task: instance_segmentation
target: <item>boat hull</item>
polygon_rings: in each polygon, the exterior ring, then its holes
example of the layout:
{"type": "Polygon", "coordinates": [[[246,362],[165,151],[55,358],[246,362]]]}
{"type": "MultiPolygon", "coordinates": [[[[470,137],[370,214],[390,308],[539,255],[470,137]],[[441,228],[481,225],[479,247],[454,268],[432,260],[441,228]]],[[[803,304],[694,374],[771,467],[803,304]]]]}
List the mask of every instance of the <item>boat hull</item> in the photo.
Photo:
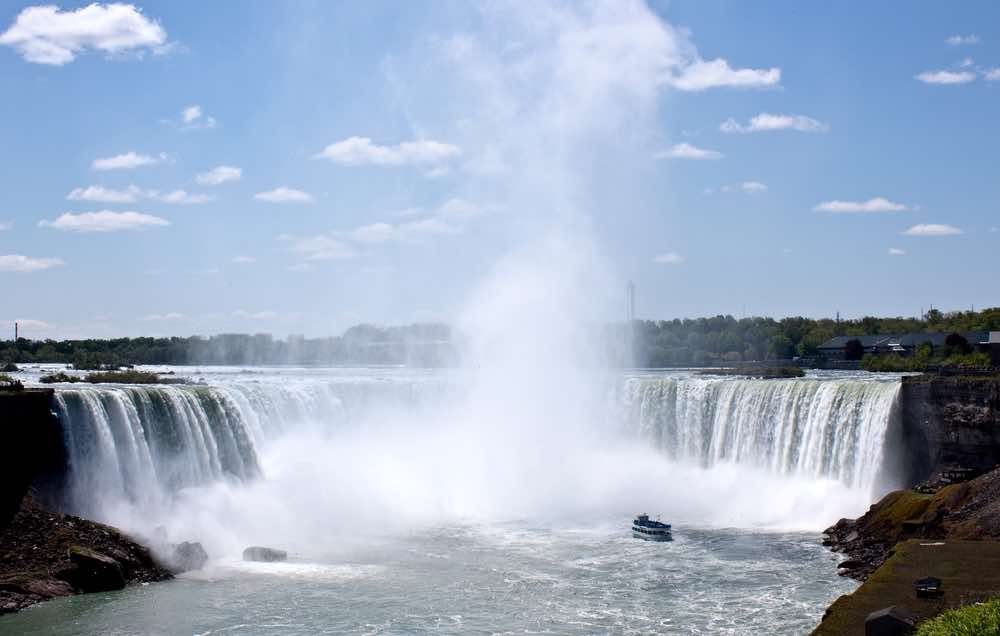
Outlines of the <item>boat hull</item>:
{"type": "Polygon", "coordinates": [[[658,541],[656,542],[672,541],[672,534],[668,532],[662,534],[658,533],[654,534],[650,533],[644,533],[637,530],[633,529],[633,537],[649,541],[658,541]]]}

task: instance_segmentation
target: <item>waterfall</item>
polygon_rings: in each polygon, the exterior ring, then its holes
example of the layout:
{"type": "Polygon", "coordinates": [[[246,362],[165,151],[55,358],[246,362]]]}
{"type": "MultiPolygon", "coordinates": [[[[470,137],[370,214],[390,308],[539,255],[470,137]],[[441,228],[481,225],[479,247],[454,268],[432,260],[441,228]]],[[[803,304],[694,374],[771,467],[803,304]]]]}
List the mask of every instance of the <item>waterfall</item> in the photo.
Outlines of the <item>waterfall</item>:
{"type": "Polygon", "coordinates": [[[617,389],[613,402],[621,426],[655,446],[673,460],[695,463],[707,468],[723,462],[756,466],[782,475],[830,478],[856,488],[871,489],[880,470],[884,442],[900,386],[898,379],[884,380],[851,378],[751,379],[691,376],[665,377],[630,377],[617,389]]]}
{"type": "MultiPolygon", "coordinates": [[[[69,467],[64,499],[70,510],[99,519],[108,517],[105,506],[124,503],[138,510],[163,510],[162,504],[184,489],[220,482],[246,482],[263,476],[262,458],[269,444],[287,434],[313,431],[327,435],[349,426],[383,426],[425,408],[429,417],[411,417],[406,426],[428,426],[461,396],[461,383],[439,374],[412,375],[362,372],[343,375],[311,373],[257,376],[253,373],[210,376],[210,384],[164,385],[60,385],[56,392],[56,407],[64,427],[69,467]]],[[[611,426],[656,448],[668,461],[710,468],[723,463],[753,467],[788,477],[825,478],[841,481],[847,487],[871,490],[882,462],[882,450],[900,382],[859,376],[766,380],[692,376],[684,372],[616,378],[610,393],[611,426]]]]}

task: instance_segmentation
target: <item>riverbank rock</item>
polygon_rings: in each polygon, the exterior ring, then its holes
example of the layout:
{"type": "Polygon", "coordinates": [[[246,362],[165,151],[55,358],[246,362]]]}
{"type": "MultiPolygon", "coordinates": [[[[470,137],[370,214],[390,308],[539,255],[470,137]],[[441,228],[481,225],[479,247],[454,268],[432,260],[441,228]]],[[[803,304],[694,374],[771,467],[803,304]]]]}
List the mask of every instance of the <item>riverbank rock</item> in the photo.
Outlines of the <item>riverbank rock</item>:
{"type": "Polygon", "coordinates": [[[274,562],[285,561],[287,558],[287,551],[258,546],[253,546],[246,548],[243,552],[243,561],[274,562]]]}
{"type": "Polygon", "coordinates": [[[985,539],[1000,540],[1000,468],[970,481],[946,486],[931,494],[909,490],[891,492],[871,506],[867,512],[856,520],[842,519],[826,530],[823,544],[850,557],[841,564],[842,574],[863,581],[891,555],[894,546],[899,542],[914,538],[928,540],[955,539],[985,539]]]}
{"type": "Polygon", "coordinates": [[[64,573],[73,587],[83,592],[98,592],[116,590],[124,588],[125,581],[121,566],[115,559],[83,546],[73,545],[67,551],[70,562],[77,567],[64,573]]]}
{"type": "Polygon", "coordinates": [[[172,578],[171,573],[155,561],[148,550],[114,528],[77,517],[48,511],[38,505],[29,494],[17,513],[6,527],[0,528],[0,614],[19,610],[30,605],[56,597],[88,592],[118,589],[128,584],[161,581],[172,578]]]}
{"type": "Polygon", "coordinates": [[[170,563],[171,569],[175,574],[202,569],[208,560],[208,554],[199,542],[183,542],[175,546],[170,563]]]}

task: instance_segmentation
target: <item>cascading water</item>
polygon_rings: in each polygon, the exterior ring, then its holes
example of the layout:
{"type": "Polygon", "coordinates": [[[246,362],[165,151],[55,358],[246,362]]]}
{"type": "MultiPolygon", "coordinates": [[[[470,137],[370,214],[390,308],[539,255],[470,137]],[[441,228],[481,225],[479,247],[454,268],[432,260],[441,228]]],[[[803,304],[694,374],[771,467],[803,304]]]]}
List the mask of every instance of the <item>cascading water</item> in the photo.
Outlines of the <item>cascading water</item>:
{"type": "Polygon", "coordinates": [[[881,467],[884,442],[900,385],[895,379],[887,381],[854,378],[834,379],[812,378],[777,380],[682,376],[678,377],[635,377],[627,379],[617,392],[616,403],[623,425],[676,461],[694,462],[706,468],[725,462],[759,467],[781,475],[837,479],[849,487],[871,490],[881,467]]]}
{"type": "MultiPolygon", "coordinates": [[[[71,510],[109,520],[108,506],[127,504],[138,510],[157,510],[183,489],[225,482],[244,483],[267,477],[261,457],[277,440],[314,433],[328,436],[337,431],[377,428],[406,415],[408,434],[420,434],[412,427],[427,426],[427,439],[455,437],[455,433],[435,431],[435,422],[449,417],[447,409],[457,398],[455,377],[431,374],[416,377],[405,374],[351,377],[307,375],[293,379],[278,375],[211,376],[211,385],[60,387],[56,395],[59,414],[64,423],[70,470],[66,501],[71,510]],[[431,417],[413,417],[417,409],[426,409],[431,417]]],[[[662,463],[710,470],[723,465],[764,471],[786,480],[819,478],[837,481],[849,489],[870,493],[880,470],[883,446],[899,386],[898,381],[842,376],[779,380],[762,380],[693,376],[684,372],[619,378],[610,393],[610,418],[603,432],[656,449],[662,463]]]]}

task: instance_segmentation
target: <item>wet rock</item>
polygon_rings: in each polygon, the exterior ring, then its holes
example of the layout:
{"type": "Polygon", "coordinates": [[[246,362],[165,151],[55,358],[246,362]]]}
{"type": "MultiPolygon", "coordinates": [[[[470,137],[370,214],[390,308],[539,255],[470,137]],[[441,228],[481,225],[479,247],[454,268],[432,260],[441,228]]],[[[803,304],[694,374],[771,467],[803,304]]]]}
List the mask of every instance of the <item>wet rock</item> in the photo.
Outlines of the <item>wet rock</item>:
{"type": "Polygon", "coordinates": [[[170,566],[174,573],[178,573],[202,569],[208,560],[208,554],[199,542],[183,542],[175,546],[170,562],[170,566]]]}
{"type": "Polygon", "coordinates": [[[243,552],[243,561],[273,562],[284,561],[287,559],[287,552],[282,550],[258,546],[253,546],[246,548],[243,552]]]}
{"type": "Polygon", "coordinates": [[[855,559],[848,559],[843,561],[838,564],[838,569],[847,569],[852,570],[860,568],[866,565],[861,560],[855,559]]]}
{"type": "Polygon", "coordinates": [[[83,592],[96,592],[122,589],[125,585],[125,580],[121,566],[115,559],[91,549],[73,544],[68,550],[69,561],[76,566],[74,571],[70,574],[70,583],[76,588],[83,592]]]}

